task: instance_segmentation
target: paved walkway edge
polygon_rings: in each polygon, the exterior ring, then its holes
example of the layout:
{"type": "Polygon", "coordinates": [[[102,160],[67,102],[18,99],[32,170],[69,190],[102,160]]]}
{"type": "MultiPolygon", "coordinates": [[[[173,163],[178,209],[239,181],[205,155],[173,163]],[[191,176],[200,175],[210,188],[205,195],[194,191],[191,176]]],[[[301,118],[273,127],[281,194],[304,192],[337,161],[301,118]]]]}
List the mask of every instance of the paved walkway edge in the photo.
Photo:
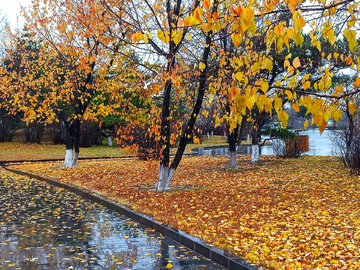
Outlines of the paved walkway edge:
{"type": "Polygon", "coordinates": [[[203,241],[195,237],[188,235],[181,231],[175,228],[161,224],[151,218],[133,211],[123,206],[117,204],[106,199],[91,193],[88,193],[81,189],[64,183],[29,173],[9,168],[2,165],[5,170],[21,175],[27,176],[31,178],[37,179],[70,191],[101,204],[149,227],[156,230],[166,236],[197,252],[202,255],[223,266],[228,268],[230,270],[257,270],[262,269],[252,265],[241,258],[233,255],[224,250],[208,246],[202,243],[203,241]]]}

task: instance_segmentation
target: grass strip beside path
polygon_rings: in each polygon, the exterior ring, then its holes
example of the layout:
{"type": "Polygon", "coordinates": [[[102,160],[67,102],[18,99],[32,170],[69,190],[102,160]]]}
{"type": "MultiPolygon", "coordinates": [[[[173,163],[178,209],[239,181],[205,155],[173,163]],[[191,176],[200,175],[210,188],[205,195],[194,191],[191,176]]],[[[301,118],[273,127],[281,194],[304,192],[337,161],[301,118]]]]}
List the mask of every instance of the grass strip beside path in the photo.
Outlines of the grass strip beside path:
{"type": "Polygon", "coordinates": [[[228,157],[188,157],[184,159],[174,176],[170,192],[158,192],[153,189],[157,177],[158,161],[141,161],[134,159],[81,161],[76,168],[62,168],[61,163],[50,163],[15,165],[10,167],[77,186],[129,207],[204,240],[208,243],[228,250],[243,257],[249,261],[270,269],[360,269],[360,202],[360,179],[356,176],[351,176],[336,159],[329,157],[304,157],[286,160],[268,156],[262,157],[257,164],[250,164],[248,155],[237,158],[239,170],[230,172],[225,170],[228,161],[228,157]]]}
{"type": "MultiPolygon", "coordinates": [[[[65,145],[54,145],[50,142],[45,142],[42,144],[27,144],[19,142],[11,142],[1,143],[0,141],[0,161],[32,160],[63,159],[65,156],[65,145]]],[[[115,157],[126,156],[127,150],[122,149],[114,142],[113,146],[109,146],[105,144],[97,145],[87,148],[80,148],[80,158],[87,157],[115,157]]],[[[201,144],[188,144],[185,150],[185,154],[191,154],[191,149],[195,148],[211,146],[217,146],[222,145],[226,147],[227,143],[226,137],[222,136],[214,136],[207,139],[206,137],[201,144]]],[[[177,149],[176,147],[171,149],[171,154],[175,154],[177,149]]],[[[248,144],[245,140],[241,144],[248,144]]]]}

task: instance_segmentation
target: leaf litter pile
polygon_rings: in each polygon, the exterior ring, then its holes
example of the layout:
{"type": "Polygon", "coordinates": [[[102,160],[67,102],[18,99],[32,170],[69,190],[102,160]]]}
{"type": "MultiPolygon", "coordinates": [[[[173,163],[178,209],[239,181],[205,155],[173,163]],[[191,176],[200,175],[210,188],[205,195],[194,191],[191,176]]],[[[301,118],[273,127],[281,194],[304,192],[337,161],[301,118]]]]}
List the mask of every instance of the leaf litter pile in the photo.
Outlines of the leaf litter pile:
{"type": "Polygon", "coordinates": [[[79,167],[68,169],[62,168],[60,163],[26,164],[11,167],[44,176],[77,186],[129,207],[204,240],[209,244],[226,249],[254,263],[270,269],[360,269],[359,249],[360,225],[360,189],[358,176],[349,176],[348,171],[333,157],[305,157],[285,160],[263,155],[257,164],[250,163],[247,156],[238,158],[239,171],[225,171],[228,161],[228,157],[193,157],[185,158],[175,174],[169,192],[157,192],[152,188],[156,181],[158,163],[154,161],[141,161],[132,159],[122,160],[117,159],[81,162],[79,167]]]}
{"type": "Polygon", "coordinates": [[[0,169],[0,269],[131,269],[223,269],[207,259],[152,230],[100,205],[67,191],[36,180],[10,173],[0,169]]]}

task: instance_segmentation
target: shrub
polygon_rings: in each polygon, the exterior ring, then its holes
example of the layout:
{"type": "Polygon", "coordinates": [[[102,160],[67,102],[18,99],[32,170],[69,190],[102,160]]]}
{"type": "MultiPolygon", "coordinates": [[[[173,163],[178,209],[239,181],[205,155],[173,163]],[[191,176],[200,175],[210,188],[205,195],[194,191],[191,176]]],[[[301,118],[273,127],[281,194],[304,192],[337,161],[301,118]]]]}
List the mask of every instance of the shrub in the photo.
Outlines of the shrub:
{"type": "Polygon", "coordinates": [[[0,113],[0,142],[11,142],[13,138],[13,136],[17,128],[18,120],[18,119],[16,116],[12,115],[10,115],[1,110],[0,113]]]}
{"type": "MultiPolygon", "coordinates": [[[[79,143],[80,147],[90,147],[94,145],[101,144],[102,142],[102,136],[100,128],[98,123],[89,121],[83,121],[80,125],[80,141],[79,143]]],[[[48,125],[47,129],[51,137],[54,144],[64,144],[66,137],[66,132],[64,124],[61,122],[55,122],[49,125],[48,125]]]]}
{"type": "Polygon", "coordinates": [[[155,138],[154,134],[150,133],[149,130],[151,130],[149,125],[142,125],[130,124],[126,127],[118,128],[118,136],[117,140],[121,147],[130,147],[137,146],[137,157],[142,160],[156,159],[160,159],[160,144],[155,138]]]}
{"type": "Polygon", "coordinates": [[[34,123],[30,123],[24,128],[24,132],[25,142],[28,143],[40,143],[44,132],[44,125],[40,123],[38,123],[32,122],[34,123]]]}
{"type": "Polygon", "coordinates": [[[265,135],[270,136],[270,139],[273,140],[272,146],[274,151],[275,155],[279,157],[298,157],[300,156],[300,152],[297,143],[297,138],[296,133],[295,133],[291,131],[286,128],[281,128],[283,129],[267,129],[263,131],[260,132],[261,135],[265,135]]]}
{"type": "Polygon", "coordinates": [[[333,143],[335,147],[334,150],[334,155],[338,156],[345,166],[348,167],[353,174],[360,174],[360,125],[354,121],[352,127],[348,125],[338,130],[333,130],[330,136],[330,139],[333,143]]]}

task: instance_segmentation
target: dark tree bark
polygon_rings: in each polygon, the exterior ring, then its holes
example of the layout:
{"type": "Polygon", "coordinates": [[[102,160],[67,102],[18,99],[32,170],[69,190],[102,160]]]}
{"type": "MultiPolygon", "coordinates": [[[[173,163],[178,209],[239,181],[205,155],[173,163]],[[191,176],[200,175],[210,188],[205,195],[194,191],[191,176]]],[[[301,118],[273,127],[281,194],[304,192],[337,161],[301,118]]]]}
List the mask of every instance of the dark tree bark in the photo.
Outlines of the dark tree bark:
{"type": "MultiPolygon", "coordinates": [[[[169,155],[170,150],[170,126],[167,117],[169,114],[170,96],[172,83],[167,83],[165,87],[162,116],[161,131],[162,139],[167,139],[165,143],[165,153],[163,150],[163,157],[159,169],[159,175],[158,173],[159,180],[156,185],[156,187],[160,192],[168,189],[170,182],[175,171],[179,165],[184,153],[187,144],[192,134],[196,120],[201,108],[205,92],[208,75],[208,62],[210,51],[213,31],[211,30],[206,33],[206,40],[204,45],[204,49],[201,62],[205,64],[205,68],[200,72],[199,82],[196,101],[186,126],[182,133],[177,151],[171,164],[169,167],[170,160],[169,155]]],[[[172,47],[173,41],[171,41],[169,47],[171,57],[167,58],[172,60],[168,64],[171,70],[173,58],[179,48],[179,45],[172,47]]],[[[180,11],[181,0],[177,0],[176,6],[174,10],[175,14],[180,11]]],[[[217,12],[218,1],[215,1],[213,7],[212,13],[217,12]]],[[[169,25],[173,23],[169,18],[169,25]]],[[[168,10],[170,5],[168,0],[168,10]]]]}

